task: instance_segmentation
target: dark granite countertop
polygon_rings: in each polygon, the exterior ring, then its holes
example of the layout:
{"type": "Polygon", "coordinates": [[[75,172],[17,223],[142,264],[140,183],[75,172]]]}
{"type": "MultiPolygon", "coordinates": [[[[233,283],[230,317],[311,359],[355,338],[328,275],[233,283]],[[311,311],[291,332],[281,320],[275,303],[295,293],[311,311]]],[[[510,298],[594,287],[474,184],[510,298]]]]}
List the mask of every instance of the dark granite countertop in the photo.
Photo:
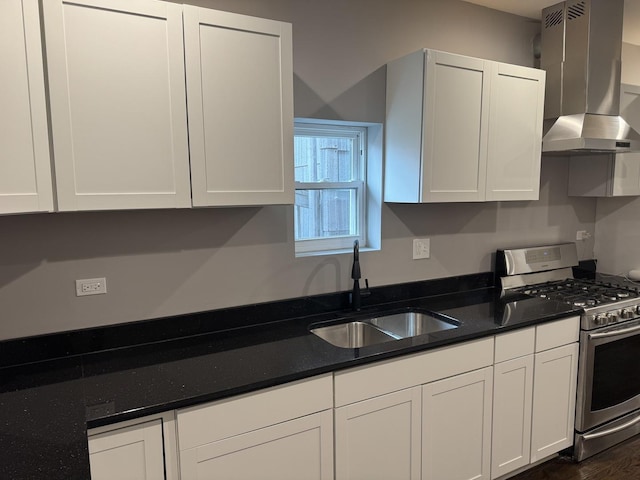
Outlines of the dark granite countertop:
{"type": "Polygon", "coordinates": [[[375,288],[360,312],[349,312],[345,293],[283,301],[125,325],[0,343],[0,479],[90,479],[86,434],[89,428],[226,397],[382,359],[466,341],[579,313],[574,307],[548,300],[523,296],[500,300],[493,289],[491,273],[375,288]],[[462,323],[458,328],[356,349],[336,347],[310,333],[309,327],[316,324],[370,316],[379,312],[415,308],[438,312],[462,323]]]}

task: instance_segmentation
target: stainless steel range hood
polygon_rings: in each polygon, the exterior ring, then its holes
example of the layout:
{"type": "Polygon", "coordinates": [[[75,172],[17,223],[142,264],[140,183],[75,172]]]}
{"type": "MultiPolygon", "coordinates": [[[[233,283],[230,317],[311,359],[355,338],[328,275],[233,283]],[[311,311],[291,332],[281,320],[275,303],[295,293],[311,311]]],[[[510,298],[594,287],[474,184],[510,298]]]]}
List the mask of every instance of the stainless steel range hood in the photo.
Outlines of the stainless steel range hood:
{"type": "Polygon", "coordinates": [[[610,153],[640,151],[640,135],[619,115],[620,101],[622,32],[624,0],[568,0],[542,10],[541,59],[541,68],[547,71],[547,86],[545,102],[545,134],[542,147],[542,152],[571,155],[603,152],[610,153]]]}

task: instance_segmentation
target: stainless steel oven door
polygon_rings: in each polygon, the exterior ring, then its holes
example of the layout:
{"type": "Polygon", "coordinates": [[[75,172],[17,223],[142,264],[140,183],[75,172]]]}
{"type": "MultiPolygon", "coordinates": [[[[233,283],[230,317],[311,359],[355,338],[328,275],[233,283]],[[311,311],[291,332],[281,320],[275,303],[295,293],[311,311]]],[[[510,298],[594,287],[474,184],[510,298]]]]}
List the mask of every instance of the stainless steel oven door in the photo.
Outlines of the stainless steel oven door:
{"type": "Polygon", "coordinates": [[[612,419],[619,417],[640,407],[640,319],[635,319],[624,323],[590,331],[581,331],[576,420],[576,430],[583,432],[612,419]]]}

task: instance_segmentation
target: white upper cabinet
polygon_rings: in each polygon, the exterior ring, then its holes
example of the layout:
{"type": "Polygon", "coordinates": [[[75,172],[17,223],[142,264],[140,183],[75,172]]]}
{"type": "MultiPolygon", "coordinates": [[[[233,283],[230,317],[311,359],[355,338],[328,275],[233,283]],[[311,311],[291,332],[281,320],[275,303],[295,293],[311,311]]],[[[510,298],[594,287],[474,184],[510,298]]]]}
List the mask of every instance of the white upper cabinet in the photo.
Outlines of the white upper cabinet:
{"type": "MultiPolygon", "coordinates": [[[[573,157],[570,159],[569,176],[569,196],[577,196],[610,197],[623,196],[635,196],[640,195],[640,152],[628,152],[630,153],[606,154],[597,154],[573,157]]],[[[636,131],[640,131],[640,86],[621,84],[620,114],[636,131]]]]}
{"type": "Polygon", "coordinates": [[[0,62],[2,66],[2,87],[0,91],[0,214],[45,211],[51,211],[53,207],[48,130],[46,108],[42,51],[38,4],[38,0],[3,0],[0,4],[0,62]]]}
{"type": "Polygon", "coordinates": [[[183,49],[182,7],[176,4],[146,0],[49,0],[44,3],[44,20],[47,54],[54,153],[59,211],[85,210],[190,207],[190,200],[183,49]]]}
{"type": "Polygon", "coordinates": [[[500,63],[492,63],[490,115],[487,172],[487,183],[486,200],[537,200],[539,196],[541,152],[545,83],[545,71],[536,69],[500,63]]]}
{"type": "Polygon", "coordinates": [[[387,64],[387,92],[385,201],[413,203],[482,201],[493,200],[529,200],[538,198],[545,78],[545,71],[424,49],[387,64]]]}
{"type": "Polygon", "coordinates": [[[291,204],[294,200],[293,177],[293,112],[292,33],[291,24],[184,5],[185,45],[193,206],[230,205],[291,204]]]}

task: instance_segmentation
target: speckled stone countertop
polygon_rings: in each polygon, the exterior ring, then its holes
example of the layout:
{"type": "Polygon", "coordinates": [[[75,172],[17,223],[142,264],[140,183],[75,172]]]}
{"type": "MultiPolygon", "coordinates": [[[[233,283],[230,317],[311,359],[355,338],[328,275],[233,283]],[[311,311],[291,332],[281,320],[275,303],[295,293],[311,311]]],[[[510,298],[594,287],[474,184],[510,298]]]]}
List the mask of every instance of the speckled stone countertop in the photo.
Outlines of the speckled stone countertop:
{"type": "Polygon", "coordinates": [[[0,479],[90,479],[86,428],[104,425],[251,391],[360,364],[482,337],[579,313],[575,307],[544,299],[521,296],[500,300],[493,288],[493,274],[485,273],[373,288],[371,296],[364,299],[361,312],[348,311],[348,292],[246,306],[95,329],[0,342],[0,479]],[[393,341],[358,349],[336,347],[308,332],[311,325],[334,322],[408,308],[439,312],[461,322],[460,328],[393,341]]]}

